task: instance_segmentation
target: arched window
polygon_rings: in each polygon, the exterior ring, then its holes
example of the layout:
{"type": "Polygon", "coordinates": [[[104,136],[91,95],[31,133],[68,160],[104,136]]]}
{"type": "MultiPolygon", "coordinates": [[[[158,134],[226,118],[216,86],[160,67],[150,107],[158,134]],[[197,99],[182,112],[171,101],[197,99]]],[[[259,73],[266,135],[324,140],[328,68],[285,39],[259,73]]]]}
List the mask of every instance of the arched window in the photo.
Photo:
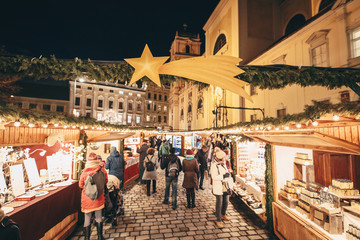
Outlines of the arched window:
{"type": "Polygon", "coordinates": [[[192,106],[190,104],[188,107],[188,113],[191,113],[192,111],[192,106]]]}
{"type": "Polygon", "coordinates": [[[319,7],[319,11],[317,12],[321,12],[322,10],[330,8],[335,4],[336,0],[322,0],[319,7]]]}
{"type": "Polygon", "coordinates": [[[188,45],[186,45],[186,53],[189,54],[190,52],[190,46],[188,45]]]}
{"type": "Polygon", "coordinates": [[[199,109],[203,108],[203,101],[201,98],[198,102],[197,109],[199,109]]]}
{"type": "Polygon", "coordinates": [[[297,14],[291,19],[287,25],[285,32],[285,36],[286,35],[290,34],[300,28],[304,24],[306,20],[303,14],[297,14]]]}
{"type": "Polygon", "coordinates": [[[224,34],[220,34],[215,43],[214,50],[214,51],[213,55],[217,55],[216,54],[226,43],[226,36],[224,34]]]}

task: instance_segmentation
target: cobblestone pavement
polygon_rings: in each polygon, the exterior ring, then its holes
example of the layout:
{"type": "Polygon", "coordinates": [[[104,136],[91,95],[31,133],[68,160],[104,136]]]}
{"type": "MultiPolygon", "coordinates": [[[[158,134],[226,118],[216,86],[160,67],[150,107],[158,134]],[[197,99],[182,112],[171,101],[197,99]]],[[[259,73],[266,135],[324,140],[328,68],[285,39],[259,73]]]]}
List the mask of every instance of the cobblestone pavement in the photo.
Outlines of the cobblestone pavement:
{"type": "MultiPolygon", "coordinates": [[[[178,187],[178,206],[176,210],[172,209],[171,204],[167,205],[162,204],[164,197],[165,182],[164,171],[158,170],[157,193],[150,196],[146,196],[146,185],[140,185],[137,181],[126,187],[124,191],[124,202],[125,214],[118,217],[118,226],[112,228],[111,223],[104,223],[104,238],[117,240],[122,239],[126,240],[135,239],[182,239],[186,240],[195,239],[239,239],[243,240],[252,239],[274,239],[268,233],[252,220],[251,217],[239,208],[235,201],[230,201],[227,213],[231,221],[224,222],[224,229],[218,229],[215,224],[215,199],[210,190],[209,181],[204,181],[205,189],[196,191],[196,207],[192,209],[186,209],[186,195],[185,190],[181,185],[183,177],[183,173],[179,176],[178,187]]],[[[68,240],[76,240],[85,239],[82,235],[82,227],[78,227],[68,240]]],[[[97,239],[96,228],[94,225],[92,229],[91,239],[97,239]]]]}

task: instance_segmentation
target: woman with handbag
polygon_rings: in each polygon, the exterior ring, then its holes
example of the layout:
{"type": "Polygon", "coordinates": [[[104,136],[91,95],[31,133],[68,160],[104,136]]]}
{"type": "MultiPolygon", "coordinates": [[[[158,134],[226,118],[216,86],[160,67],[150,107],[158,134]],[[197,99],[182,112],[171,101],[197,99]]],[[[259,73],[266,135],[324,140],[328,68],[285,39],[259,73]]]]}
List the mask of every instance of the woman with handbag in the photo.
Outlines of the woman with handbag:
{"type": "Polygon", "coordinates": [[[81,201],[81,211],[85,214],[84,221],[84,230],[85,240],[89,240],[90,238],[91,227],[90,223],[91,217],[94,212],[95,216],[95,223],[97,230],[98,239],[100,240],[104,239],[103,234],[102,236],[103,229],[102,214],[102,210],[105,206],[104,190],[98,198],[94,201],[88,196],[86,195],[85,190],[85,182],[88,176],[94,175],[97,171],[101,170],[105,175],[107,183],[108,179],[108,175],[104,168],[101,167],[97,155],[94,153],[90,153],[88,157],[84,168],[80,177],[79,183],[79,187],[82,188],[81,201]]]}
{"type": "Polygon", "coordinates": [[[219,149],[217,146],[214,150],[214,158],[211,163],[210,172],[212,180],[213,193],[216,197],[216,219],[217,217],[216,223],[217,227],[221,229],[224,227],[222,221],[222,220],[229,221],[230,219],[226,216],[226,212],[228,204],[229,198],[229,191],[230,191],[228,178],[232,176],[224,165],[226,153],[219,149]]]}

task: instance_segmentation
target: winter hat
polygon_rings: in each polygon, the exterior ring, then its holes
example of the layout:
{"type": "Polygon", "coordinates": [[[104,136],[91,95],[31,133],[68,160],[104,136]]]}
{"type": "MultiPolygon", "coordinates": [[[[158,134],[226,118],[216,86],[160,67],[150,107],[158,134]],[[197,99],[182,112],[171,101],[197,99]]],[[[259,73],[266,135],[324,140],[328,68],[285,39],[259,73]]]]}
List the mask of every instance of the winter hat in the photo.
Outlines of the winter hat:
{"type": "Polygon", "coordinates": [[[90,153],[87,159],[87,161],[94,161],[98,160],[98,156],[94,153],[90,153]]]}
{"type": "Polygon", "coordinates": [[[95,153],[90,153],[87,159],[85,166],[85,168],[91,167],[98,166],[100,165],[100,161],[95,153]]]}
{"type": "Polygon", "coordinates": [[[219,148],[217,146],[214,150],[216,158],[221,159],[223,159],[226,155],[226,153],[219,148]]]}
{"type": "Polygon", "coordinates": [[[115,146],[112,146],[110,149],[110,153],[111,153],[117,150],[115,146]]]}
{"type": "Polygon", "coordinates": [[[188,149],[185,154],[186,155],[194,155],[194,152],[190,149],[188,149]]]}

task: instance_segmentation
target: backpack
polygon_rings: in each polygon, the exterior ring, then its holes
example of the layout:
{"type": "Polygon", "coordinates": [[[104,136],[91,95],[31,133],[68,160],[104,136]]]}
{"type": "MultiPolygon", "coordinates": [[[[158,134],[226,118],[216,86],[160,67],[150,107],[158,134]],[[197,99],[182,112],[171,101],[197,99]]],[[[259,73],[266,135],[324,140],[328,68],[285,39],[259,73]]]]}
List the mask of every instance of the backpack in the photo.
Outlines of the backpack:
{"type": "Polygon", "coordinates": [[[151,160],[153,157],[153,155],[149,161],[148,155],[147,158],[148,162],[147,160],[145,167],[146,165],[146,170],[149,171],[154,171],[155,167],[155,162],[154,164],[151,160]]]}
{"type": "Polygon", "coordinates": [[[177,159],[174,162],[170,161],[167,168],[168,172],[168,176],[171,177],[177,177],[179,174],[179,167],[177,159]]]}
{"type": "Polygon", "coordinates": [[[93,174],[88,176],[85,181],[85,187],[84,185],[85,190],[85,194],[91,199],[94,201],[98,199],[103,192],[106,182],[106,177],[102,170],[102,168],[101,168],[93,174]]]}

